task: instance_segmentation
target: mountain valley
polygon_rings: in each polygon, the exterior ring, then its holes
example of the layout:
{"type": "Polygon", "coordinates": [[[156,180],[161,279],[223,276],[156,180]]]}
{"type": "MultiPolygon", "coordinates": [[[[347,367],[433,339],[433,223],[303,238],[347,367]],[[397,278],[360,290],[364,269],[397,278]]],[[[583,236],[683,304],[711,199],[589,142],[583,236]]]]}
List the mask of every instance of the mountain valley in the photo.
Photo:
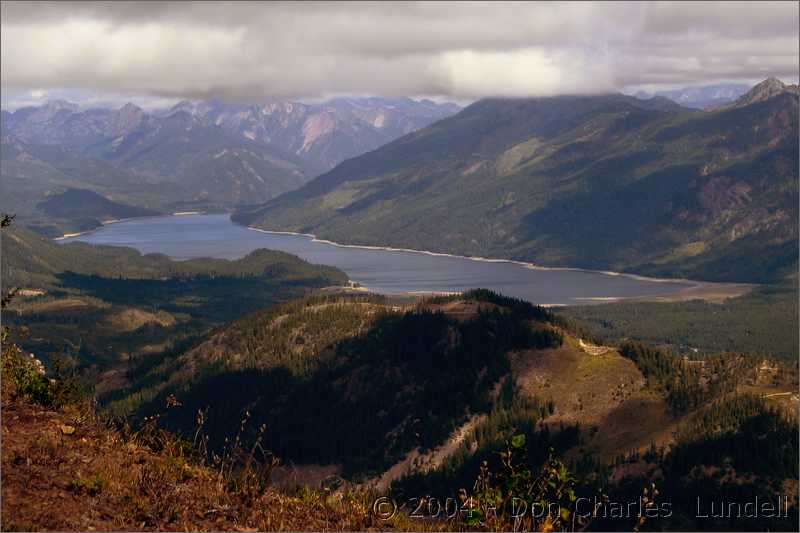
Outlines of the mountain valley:
{"type": "Polygon", "coordinates": [[[798,89],[770,78],[729,106],[709,112],[690,111],[664,98],[641,100],[621,95],[478,101],[456,115],[364,155],[347,161],[300,188],[254,209],[242,209],[233,216],[234,221],[266,229],[310,233],[342,243],[391,246],[475,256],[517,259],[547,266],[567,266],[714,281],[765,282],[796,276],[798,180],[797,167],[798,89]]]}
{"type": "Polygon", "coordinates": [[[2,114],[2,180],[2,217],[3,529],[289,530],[792,530],[798,521],[798,225],[798,88],[772,78],[703,112],[659,96],[643,99],[617,94],[479,100],[465,108],[423,100],[345,97],[314,105],[280,102],[244,106],[218,100],[188,101],[151,113],[130,104],[115,110],[84,110],[63,101],[2,114]],[[268,249],[266,234],[242,228],[310,233],[336,242],[460,254],[461,258],[422,254],[432,283],[472,280],[507,266],[542,276],[507,275],[506,286],[555,285],[605,284],[602,293],[577,292],[553,305],[517,298],[488,289],[374,291],[360,284],[370,257],[383,275],[412,278],[415,267],[404,251],[347,249],[362,260],[336,263],[340,245],[311,241],[268,249]],[[736,500],[752,496],[790,503],[772,520],[696,514],[699,499],[736,500]],[[544,520],[514,517],[515,499],[557,508],[544,520]],[[605,513],[617,501],[670,511],[657,516],[605,513]],[[736,283],[736,290],[705,297],[690,280],[736,283]],[[581,268],[552,272],[475,256],[581,268]],[[595,501],[603,513],[581,513],[582,503],[595,501]],[[656,287],[681,283],[680,295],[656,287]],[[209,235],[223,220],[232,230],[209,235]],[[641,275],[687,279],[646,280],[641,275]]]}
{"type": "Polygon", "coordinates": [[[83,109],[66,101],[52,101],[38,107],[26,107],[2,114],[3,209],[13,209],[24,222],[49,235],[86,230],[87,221],[51,216],[36,207],[50,195],[59,194],[68,188],[88,189],[110,200],[161,212],[204,210],[227,210],[234,206],[260,203],[293,189],[345,159],[363,153],[458,111],[458,106],[408,99],[352,98],[311,105],[274,101],[265,105],[230,104],[218,100],[182,102],[169,109],[148,112],[130,103],[118,109],[83,109]]]}
{"type": "Polygon", "coordinates": [[[0,1],[0,531],[673,532],[800,531],[800,5],[785,1],[649,2],[414,2],[0,1]]]}

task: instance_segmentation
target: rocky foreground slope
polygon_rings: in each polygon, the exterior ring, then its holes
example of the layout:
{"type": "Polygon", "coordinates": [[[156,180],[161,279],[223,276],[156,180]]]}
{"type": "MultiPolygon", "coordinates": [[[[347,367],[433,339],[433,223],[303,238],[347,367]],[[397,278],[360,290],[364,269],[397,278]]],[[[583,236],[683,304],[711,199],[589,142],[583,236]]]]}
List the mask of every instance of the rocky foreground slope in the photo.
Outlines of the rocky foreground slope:
{"type": "Polygon", "coordinates": [[[367,508],[367,498],[346,497],[333,499],[323,492],[308,492],[304,498],[289,496],[268,488],[255,475],[263,475],[261,471],[233,476],[223,473],[224,464],[214,468],[200,462],[189,445],[165,434],[142,432],[127,434],[111,429],[84,411],[46,408],[21,398],[12,399],[13,391],[4,395],[2,410],[2,531],[92,531],[151,530],[251,531],[284,530],[295,531],[362,530],[379,525],[367,508]]]}

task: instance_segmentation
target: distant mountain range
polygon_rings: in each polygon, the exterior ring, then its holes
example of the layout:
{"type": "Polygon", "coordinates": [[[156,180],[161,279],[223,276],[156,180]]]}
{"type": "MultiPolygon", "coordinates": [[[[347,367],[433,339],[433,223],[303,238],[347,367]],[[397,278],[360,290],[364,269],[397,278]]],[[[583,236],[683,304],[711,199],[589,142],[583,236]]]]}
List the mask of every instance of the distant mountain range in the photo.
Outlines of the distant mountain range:
{"type": "Polygon", "coordinates": [[[180,103],[170,109],[149,113],[130,103],[118,109],[80,109],[76,104],[55,100],[40,106],[2,112],[2,175],[5,192],[1,208],[12,209],[28,219],[44,214],[34,207],[49,194],[62,192],[69,187],[88,189],[149,209],[168,210],[227,208],[237,204],[262,202],[297,187],[343,160],[368,151],[458,111],[459,106],[407,99],[353,98],[312,105],[277,101],[264,105],[229,104],[218,100],[180,103]]]}
{"type": "Polygon", "coordinates": [[[798,88],[769,78],[728,106],[711,112],[692,111],[659,96],[646,100],[620,95],[480,100],[456,115],[340,165],[304,186],[254,209],[242,210],[233,217],[237,222],[267,229],[307,232],[339,242],[396,246],[480,256],[514,258],[551,266],[570,266],[714,280],[769,281],[796,274],[798,251],[798,88]]]}
{"type": "Polygon", "coordinates": [[[701,86],[687,87],[680,89],[657,91],[653,93],[639,91],[635,96],[639,98],[650,98],[654,96],[659,96],[667,98],[683,106],[698,109],[706,109],[729,104],[747,92],[751,88],[748,84],[734,83],[724,83],[701,86]]]}
{"type": "Polygon", "coordinates": [[[277,101],[263,105],[249,105],[227,104],[218,100],[195,102],[185,101],[159,114],[165,118],[184,111],[205,125],[215,125],[234,135],[279,149],[299,159],[308,173],[313,174],[329,170],[342,161],[371,150],[459,111],[460,107],[452,103],[438,104],[428,100],[416,101],[408,98],[390,99],[373,97],[369,98],[341,98],[315,105],[277,101]]]}
{"type": "Polygon", "coordinates": [[[76,104],[63,101],[51,101],[39,107],[25,107],[12,112],[2,111],[2,131],[30,143],[62,146],[77,152],[117,162],[129,167],[151,171],[163,170],[158,165],[168,166],[172,161],[152,160],[142,156],[155,149],[159,152],[172,152],[164,142],[172,138],[192,151],[214,156],[213,148],[252,149],[267,160],[284,159],[307,177],[328,170],[343,160],[363,153],[457,112],[460,107],[450,103],[438,104],[428,100],[373,98],[342,98],[315,105],[276,101],[263,105],[232,104],[215,99],[204,101],[184,101],[168,109],[149,113],[130,103],[118,109],[98,109],[80,110],[76,104]]]}

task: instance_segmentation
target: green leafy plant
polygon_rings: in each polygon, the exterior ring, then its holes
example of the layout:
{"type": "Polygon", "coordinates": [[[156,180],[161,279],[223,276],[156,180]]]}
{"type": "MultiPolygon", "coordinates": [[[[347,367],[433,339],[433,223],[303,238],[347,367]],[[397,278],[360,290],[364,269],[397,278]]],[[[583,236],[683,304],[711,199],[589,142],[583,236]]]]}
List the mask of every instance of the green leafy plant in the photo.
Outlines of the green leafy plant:
{"type": "Polygon", "coordinates": [[[510,529],[567,530],[575,525],[576,478],[562,461],[554,456],[552,449],[549,457],[538,472],[534,472],[524,459],[528,456],[525,434],[516,434],[508,440],[504,451],[500,452],[500,469],[493,473],[486,461],[482,464],[471,495],[461,492],[466,507],[465,520],[467,526],[510,529]]]}
{"type": "Polygon", "coordinates": [[[83,388],[76,375],[65,370],[65,365],[57,358],[53,363],[52,377],[47,377],[41,362],[31,356],[27,358],[17,344],[9,342],[10,332],[9,328],[3,328],[0,342],[3,346],[1,359],[3,378],[8,380],[13,386],[15,395],[27,396],[34,402],[50,407],[62,408],[68,405],[76,405],[81,403],[85,397],[83,388]]]}
{"type": "Polygon", "coordinates": [[[71,481],[68,486],[68,490],[77,494],[86,494],[90,496],[94,496],[100,493],[103,488],[103,480],[99,473],[89,477],[81,477],[71,481]]]}

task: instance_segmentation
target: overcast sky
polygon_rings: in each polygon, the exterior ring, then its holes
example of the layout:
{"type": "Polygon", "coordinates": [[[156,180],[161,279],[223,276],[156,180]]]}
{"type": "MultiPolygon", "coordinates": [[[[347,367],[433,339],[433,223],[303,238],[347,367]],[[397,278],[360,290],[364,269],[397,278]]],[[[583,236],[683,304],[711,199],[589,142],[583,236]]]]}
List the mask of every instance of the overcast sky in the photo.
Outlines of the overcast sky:
{"type": "Polygon", "coordinates": [[[756,81],[772,75],[794,83],[798,77],[798,29],[800,21],[798,2],[664,3],[399,3],[395,4],[231,3],[21,3],[2,1],[0,63],[4,108],[63,95],[99,102],[131,99],[155,105],[178,99],[214,96],[258,102],[270,98],[305,100],[340,95],[432,96],[459,102],[487,96],[534,96],[678,87],[720,81],[756,81]]]}

